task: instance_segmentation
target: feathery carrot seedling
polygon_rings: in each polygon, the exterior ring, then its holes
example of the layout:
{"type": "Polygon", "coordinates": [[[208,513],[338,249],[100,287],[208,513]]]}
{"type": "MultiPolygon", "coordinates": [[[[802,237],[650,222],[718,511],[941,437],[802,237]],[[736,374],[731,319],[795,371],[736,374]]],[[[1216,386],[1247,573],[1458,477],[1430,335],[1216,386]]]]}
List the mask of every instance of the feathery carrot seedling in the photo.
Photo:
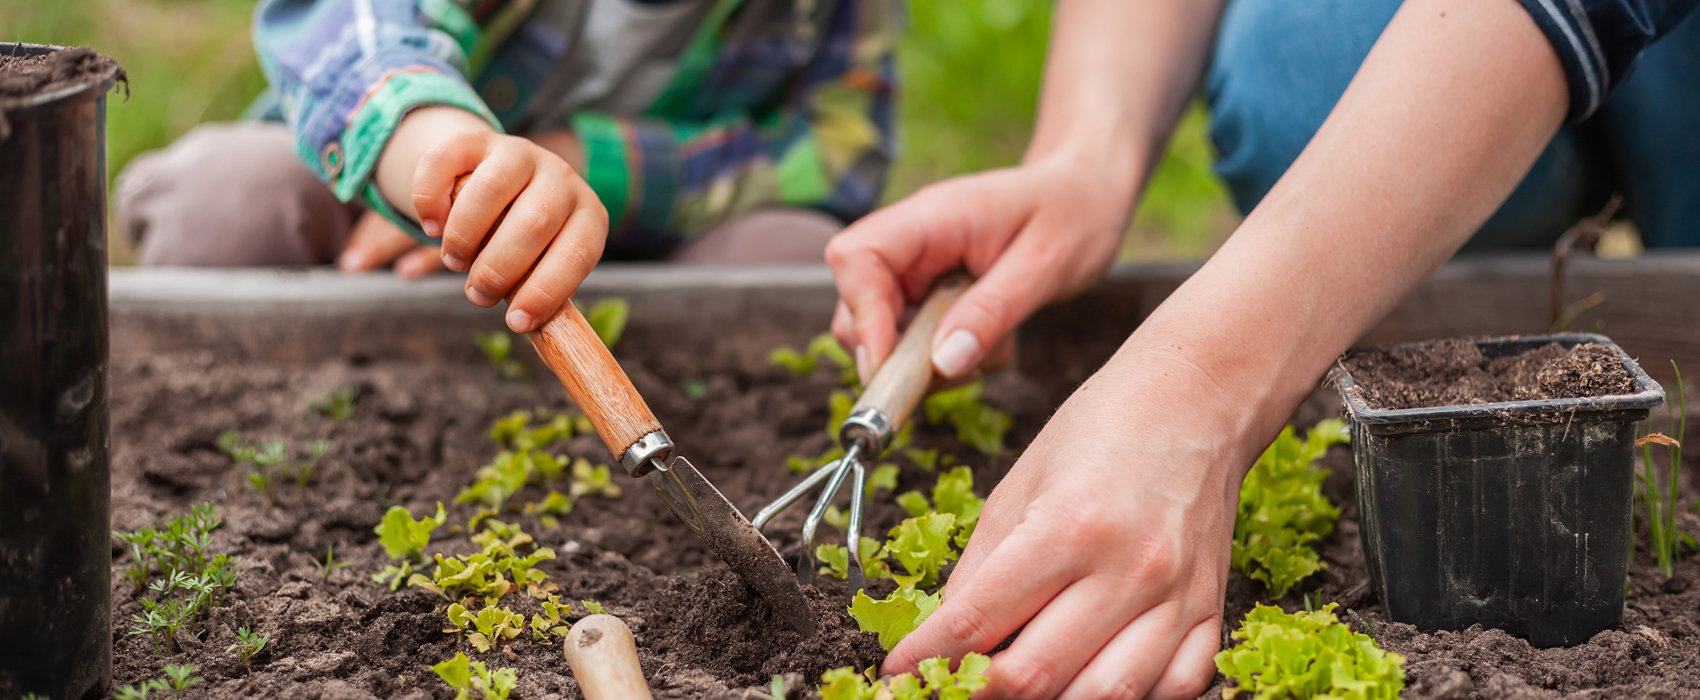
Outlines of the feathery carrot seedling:
{"type": "Polygon", "coordinates": [[[345,387],[336,390],[312,404],[312,408],[322,415],[334,421],[342,421],[352,416],[359,393],[358,387],[345,387]]]}
{"type": "Polygon", "coordinates": [[[245,670],[251,673],[251,662],[264,648],[268,641],[268,636],[255,633],[248,627],[240,627],[237,632],[237,641],[226,649],[227,653],[238,653],[245,670]]]}
{"type": "Polygon", "coordinates": [[[323,562],[316,559],[312,560],[316,569],[320,571],[322,584],[328,583],[328,579],[329,575],[338,569],[348,566],[350,562],[346,561],[338,562],[334,560],[334,546],[327,549],[327,555],[323,562]]]}
{"type": "Polygon", "coordinates": [[[1642,467],[1638,472],[1649,527],[1650,545],[1659,569],[1666,578],[1670,577],[1682,543],[1695,544],[1693,536],[1678,529],[1675,520],[1677,505],[1677,490],[1686,420],[1686,395],[1680,371],[1673,360],[1672,366],[1676,376],[1676,388],[1674,399],[1667,397],[1669,408],[1669,434],[1655,433],[1647,428],[1634,444],[1642,450],[1642,467]],[[1669,467],[1665,486],[1661,488],[1652,450],[1653,443],[1663,446],[1667,454],[1669,467]]]}
{"type": "Polygon", "coordinates": [[[202,679],[193,675],[195,666],[191,664],[178,665],[174,664],[166,664],[163,669],[170,687],[173,692],[173,698],[180,698],[183,690],[202,681],[202,679]]]}

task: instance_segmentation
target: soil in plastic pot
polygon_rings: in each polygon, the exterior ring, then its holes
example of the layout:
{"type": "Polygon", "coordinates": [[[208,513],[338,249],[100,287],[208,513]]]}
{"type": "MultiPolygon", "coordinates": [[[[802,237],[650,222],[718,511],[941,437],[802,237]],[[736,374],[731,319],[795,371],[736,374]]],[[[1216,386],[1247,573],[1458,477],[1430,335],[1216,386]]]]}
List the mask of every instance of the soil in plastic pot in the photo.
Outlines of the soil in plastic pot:
{"type": "Polygon", "coordinates": [[[1556,342],[1520,354],[1494,358],[1485,357],[1475,342],[1456,338],[1416,347],[1379,348],[1353,353],[1343,361],[1366,403],[1374,409],[1403,409],[1516,401],[1608,396],[1628,393],[1634,390],[1634,379],[1607,345],[1586,343],[1567,348],[1556,342]]]}

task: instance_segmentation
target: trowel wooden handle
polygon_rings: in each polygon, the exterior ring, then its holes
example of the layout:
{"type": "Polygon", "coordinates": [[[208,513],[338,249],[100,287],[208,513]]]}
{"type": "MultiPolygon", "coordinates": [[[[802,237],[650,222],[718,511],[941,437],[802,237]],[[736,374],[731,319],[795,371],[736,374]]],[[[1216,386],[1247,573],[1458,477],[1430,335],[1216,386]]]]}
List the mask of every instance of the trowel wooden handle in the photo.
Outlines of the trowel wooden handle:
{"type": "MultiPolygon", "coordinates": [[[[660,429],[661,425],[612,355],[574,304],[569,301],[558,313],[529,335],[539,355],[562,382],[570,396],[595,427],[600,437],[616,459],[643,436],[660,429]]],[[[451,197],[460,193],[467,176],[456,179],[451,197]]]]}
{"type": "Polygon", "coordinates": [[[879,367],[852,410],[873,408],[881,412],[889,422],[892,430],[899,429],[925,395],[934,375],[932,360],[933,338],[944,314],[966,289],[971,281],[965,273],[957,272],[942,277],[935,285],[889,356],[879,367]]]}
{"type": "Polygon", "coordinates": [[[573,625],[565,641],[565,657],[586,700],[652,700],[652,696],[639,664],[633,636],[623,621],[610,615],[596,614],[584,618],[573,625]]]}
{"type": "Polygon", "coordinates": [[[562,382],[570,396],[597,429],[598,434],[616,459],[643,436],[660,429],[661,425],[610,352],[574,304],[569,302],[555,316],[529,335],[539,355],[562,382]]]}

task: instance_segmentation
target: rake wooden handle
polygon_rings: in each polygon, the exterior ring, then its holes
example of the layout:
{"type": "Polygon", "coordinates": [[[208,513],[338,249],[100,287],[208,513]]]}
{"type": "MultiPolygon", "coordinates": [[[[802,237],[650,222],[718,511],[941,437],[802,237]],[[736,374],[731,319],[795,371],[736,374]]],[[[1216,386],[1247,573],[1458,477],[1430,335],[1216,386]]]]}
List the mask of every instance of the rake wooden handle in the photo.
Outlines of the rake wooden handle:
{"type": "Polygon", "coordinates": [[[965,273],[957,272],[942,277],[934,286],[888,358],[880,366],[851,412],[872,407],[885,416],[892,430],[899,429],[926,394],[934,373],[931,359],[933,339],[943,315],[967,288],[971,281],[965,273]]]}
{"type": "MultiPolygon", "coordinates": [[[[661,425],[617,362],[575,305],[569,301],[557,314],[529,334],[533,345],[545,363],[561,381],[574,402],[593,424],[604,443],[617,460],[643,436],[661,429],[661,425]]],[[[458,195],[467,177],[463,175],[455,181],[451,196],[458,195]]],[[[499,225],[506,214],[505,210],[492,227],[499,225]]]]}
{"type": "Polygon", "coordinates": [[[565,657],[586,700],[652,700],[652,696],[638,661],[633,634],[619,618],[604,614],[596,614],[584,618],[573,625],[565,641],[565,657]]]}

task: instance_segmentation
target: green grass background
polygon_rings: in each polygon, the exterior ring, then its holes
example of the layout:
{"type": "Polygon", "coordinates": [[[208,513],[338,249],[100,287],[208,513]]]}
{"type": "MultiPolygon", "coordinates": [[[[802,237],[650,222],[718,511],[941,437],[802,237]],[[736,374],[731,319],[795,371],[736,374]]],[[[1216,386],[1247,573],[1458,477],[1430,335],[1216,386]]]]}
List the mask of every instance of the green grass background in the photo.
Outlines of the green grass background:
{"type": "MultiPolygon", "coordinates": [[[[900,45],[900,135],[902,150],[885,197],[892,202],[928,183],[950,176],[1018,163],[1031,132],[1053,5],[1049,0],[915,0],[908,3],[911,24],[900,45]]],[[[132,89],[129,101],[111,100],[108,127],[110,172],[115,175],[134,155],[166,145],[199,122],[234,119],[265,84],[252,55],[248,25],[255,0],[0,0],[0,40],[91,46],[114,57],[129,73],[132,89]]],[[[1211,168],[1204,111],[1195,105],[1186,115],[1160,164],[1129,230],[1122,257],[1131,260],[1197,259],[1213,251],[1238,220],[1211,168]]]]}

